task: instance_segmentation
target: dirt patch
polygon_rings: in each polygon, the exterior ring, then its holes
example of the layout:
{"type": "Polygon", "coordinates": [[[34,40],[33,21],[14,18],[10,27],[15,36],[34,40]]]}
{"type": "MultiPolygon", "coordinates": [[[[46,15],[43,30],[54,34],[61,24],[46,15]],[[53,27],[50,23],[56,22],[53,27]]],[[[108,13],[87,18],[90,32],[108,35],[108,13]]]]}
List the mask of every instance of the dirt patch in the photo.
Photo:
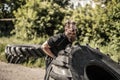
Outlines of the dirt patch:
{"type": "Polygon", "coordinates": [[[45,71],[44,69],[40,68],[29,68],[21,65],[15,64],[10,64],[2,62],[0,62],[0,80],[43,80],[44,79],[45,71]]]}

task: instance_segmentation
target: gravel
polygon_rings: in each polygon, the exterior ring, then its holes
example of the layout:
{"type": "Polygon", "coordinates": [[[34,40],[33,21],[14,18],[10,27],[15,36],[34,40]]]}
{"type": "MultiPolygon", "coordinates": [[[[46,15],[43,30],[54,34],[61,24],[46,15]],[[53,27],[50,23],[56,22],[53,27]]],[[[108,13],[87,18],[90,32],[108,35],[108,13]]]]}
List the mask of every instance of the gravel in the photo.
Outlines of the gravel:
{"type": "Polygon", "coordinates": [[[11,64],[3,62],[0,62],[0,80],[44,80],[45,70],[42,68],[31,68],[27,67],[17,64],[11,64]]]}

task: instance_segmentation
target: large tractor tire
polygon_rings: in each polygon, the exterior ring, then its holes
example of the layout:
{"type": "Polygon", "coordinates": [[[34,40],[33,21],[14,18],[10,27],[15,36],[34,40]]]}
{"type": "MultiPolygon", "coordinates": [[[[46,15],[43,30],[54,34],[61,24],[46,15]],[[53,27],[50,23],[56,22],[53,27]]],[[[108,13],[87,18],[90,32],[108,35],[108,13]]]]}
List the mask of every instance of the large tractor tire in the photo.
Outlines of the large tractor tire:
{"type": "Polygon", "coordinates": [[[42,46],[40,45],[7,45],[5,49],[6,59],[7,59],[9,63],[21,63],[27,60],[29,57],[40,58],[45,56],[44,52],[42,51],[40,47],[42,46]]]}
{"type": "Polygon", "coordinates": [[[19,56],[15,56],[7,54],[6,53],[6,58],[8,62],[8,63],[12,63],[19,64],[24,62],[28,60],[27,57],[19,56]]]}
{"type": "Polygon", "coordinates": [[[47,70],[47,79],[45,80],[120,80],[120,65],[119,65],[107,56],[102,53],[97,49],[94,49],[88,46],[89,45],[85,46],[77,45],[73,47],[68,47],[64,50],[61,50],[59,53],[57,58],[52,61],[47,70]]]}

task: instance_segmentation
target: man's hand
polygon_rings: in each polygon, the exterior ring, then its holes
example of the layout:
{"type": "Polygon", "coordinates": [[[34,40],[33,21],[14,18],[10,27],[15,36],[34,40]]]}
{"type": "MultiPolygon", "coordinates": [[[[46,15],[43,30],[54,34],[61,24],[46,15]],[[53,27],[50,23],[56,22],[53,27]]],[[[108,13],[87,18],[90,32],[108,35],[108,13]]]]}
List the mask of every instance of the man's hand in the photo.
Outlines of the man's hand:
{"type": "Polygon", "coordinates": [[[46,42],[42,44],[41,48],[46,54],[54,59],[56,59],[56,56],[51,52],[50,47],[47,42],[46,40],[46,42]]]}

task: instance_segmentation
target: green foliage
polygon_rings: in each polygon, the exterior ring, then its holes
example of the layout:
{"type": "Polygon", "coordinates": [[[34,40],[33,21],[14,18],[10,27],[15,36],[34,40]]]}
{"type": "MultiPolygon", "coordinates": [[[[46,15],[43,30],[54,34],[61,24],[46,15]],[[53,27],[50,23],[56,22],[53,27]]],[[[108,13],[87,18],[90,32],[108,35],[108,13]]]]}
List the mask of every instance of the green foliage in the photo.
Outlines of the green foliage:
{"type": "Polygon", "coordinates": [[[44,67],[45,66],[45,62],[44,58],[37,58],[39,59],[30,58],[29,60],[22,64],[25,66],[30,67],[44,67]]]}
{"type": "Polygon", "coordinates": [[[120,38],[120,12],[119,14],[120,10],[120,3],[119,3],[114,0],[113,1],[113,2],[108,3],[105,8],[101,8],[100,6],[95,7],[97,8],[92,8],[88,6],[87,6],[84,8],[79,8],[75,10],[74,9],[73,16],[75,20],[76,20],[78,24],[77,23],[78,29],[78,33],[79,41],[82,42],[88,43],[93,42],[97,45],[103,45],[108,46],[108,44],[110,44],[112,48],[113,49],[119,51],[120,49],[120,42],[119,44],[120,38]]]}
{"type": "Polygon", "coordinates": [[[0,18],[13,18],[14,16],[12,12],[14,11],[12,10],[16,10],[21,6],[25,4],[25,0],[13,0],[15,1],[11,0],[13,1],[9,0],[3,0],[1,1],[0,2],[0,18]]]}
{"type": "Polygon", "coordinates": [[[6,44],[5,42],[4,44],[4,42],[0,40],[0,61],[5,61],[6,63],[6,58],[4,52],[6,44]]]}
{"type": "Polygon", "coordinates": [[[94,9],[89,6],[88,6],[84,8],[79,8],[74,11],[73,16],[77,22],[78,24],[77,23],[79,33],[78,33],[80,41],[84,41],[88,43],[92,40],[93,42],[93,40],[99,44],[99,43],[103,42],[103,38],[105,38],[101,36],[102,32],[101,30],[102,28],[101,24],[104,20],[104,15],[100,15],[104,13],[98,9],[94,9]]]}
{"type": "Polygon", "coordinates": [[[4,52],[5,44],[1,43],[0,44],[0,61],[6,61],[5,56],[6,55],[2,52],[4,52]]]}
{"type": "MultiPolygon", "coordinates": [[[[69,1],[71,0],[51,0],[53,2],[64,8],[67,8],[69,5],[69,1]]],[[[48,1],[49,1],[49,0],[48,0],[48,1]]]]}
{"type": "MultiPolygon", "coordinates": [[[[53,0],[16,0],[18,1],[13,1],[14,3],[14,7],[10,10],[14,10],[12,17],[15,17],[16,19],[14,22],[15,28],[10,28],[8,29],[13,29],[12,34],[13,32],[16,36],[18,40],[18,38],[20,38],[24,40],[30,40],[25,42],[34,44],[43,43],[48,37],[53,35],[59,32],[62,32],[63,30],[63,24],[67,18],[71,18],[75,20],[77,22],[78,32],[78,41],[81,43],[90,43],[95,46],[97,46],[101,48],[103,52],[110,54],[111,58],[115,60],[116,61],[120,61],[120,54],[119,56],[120,50],[120,5],[120,1],[118,0],[107,0],[103,3],[105,3],[105,7],[102,7],[99,5],[94,8],[91,8],[88,4],[86,7],[82,8],[80,7],[76,9],[67,10],[66,8],[69,1],[67,3],[66,0],[61,1],[53,0]]],[[[12,11],[10,12],[4,11],[4,16],[3,13],[3,3],[1,3],[0,6],[0,18],[11,16],[12,11]]],[[[7,29],[0,28],[0,37],[3,30],[4,32],[4,30],[8,32],[7,29]]],[[[15,40],[15,38],[13,43],[17,43],[17,40],[15,40]]],[[[6,3],[10,3],[10,0],[6,0],[9,1],[6,3]]],[[[99,2],[99,0],[94,0],[97,2],[99,2]]]]}
{"type": "Polygon", "coordinates": [[[107,10],[107,14],[109,21],[107,24],[108,24],[109,28],[109,37],[111,42],[110,43],[113,48],[114,46],[114,49],[118,51],[119,50],[120,52],[120,42],[119,44],[120,38],[120,1],[118,0],[112,0],[112,4],[111,1],[109,4],[108,2],[107,10]]]}
{"type": "Polygon", "coordinates": [[[120,41],[119,43],[120,39],[120,1],[118,0],[113,0],[108,2],[107,2],[106,6],[103,8],[102,8],[99,6],[95,7],[97,8],[92,8],[88,6],[87,6],[84,8],[79,8],[75,10],[74,9],[73,16],[75,20],[76,20],[78,24],[77,23],[78,29],[78,33],[79,41],[82,43],[89,43],[100,48],[101,49],[103,53],[109,54],[112,59],[117,62],[120,61],[120,41]]]}
{"type": "Polygon", "coordinates": [[[41,36],[45,36],[49,35],[50,36],[54,34],[54,30],[59,29],[59,28],[62,24],[61,20],[62,21],[63,20],[66,13],[66,11],[58,5],[57,4],[44,1],[43,2],[39,0],[33,0],[35,1],[30,1],[25,5],[20,8],[16,11],[14,12],[15,16],[17,19],[15,21],[15,28],[13,32],[15,32],[16,36],[20,38],[27,39],[35,39],[33,38],[41,36]]]}
{"type": "MultiPolygon", "coordinates": [[[[0,0],[0,19],[11,19],[11,18],[14,19],[13,9],[14,10],[16,11],[20,6],[21,6],[25,4],[25,0],[0,0]]],[[[14,29],[14,26],[12,20],[1,20],[3,21],[0,20],[0,37],[5,36],[10,36],[10,32],[14,29]]]]}
{"type": "Polygon", "coordinates": [[[5,49],[6,44],[0,43],[0,52],[4,52],[4,47],[5,49]]]}

